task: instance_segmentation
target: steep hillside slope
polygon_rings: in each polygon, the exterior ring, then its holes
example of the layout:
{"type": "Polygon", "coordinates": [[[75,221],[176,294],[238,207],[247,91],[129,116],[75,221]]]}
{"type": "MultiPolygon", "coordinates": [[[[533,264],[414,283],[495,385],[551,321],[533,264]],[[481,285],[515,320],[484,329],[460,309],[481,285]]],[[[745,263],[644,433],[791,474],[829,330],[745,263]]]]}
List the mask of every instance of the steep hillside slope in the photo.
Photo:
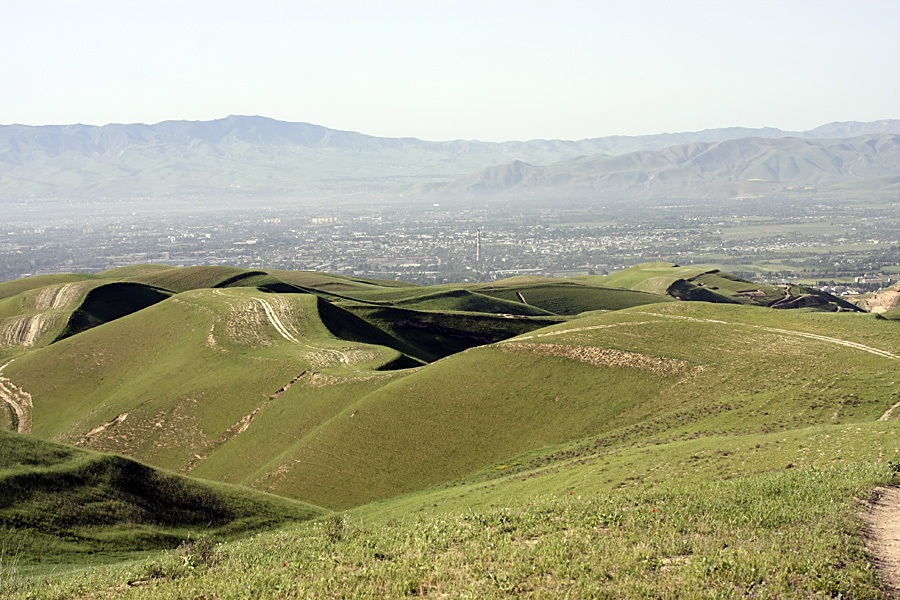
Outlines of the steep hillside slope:
{"type": "Polygon", "coordinates": [[[54,283],[25,291],[17,295],[0,300],[0,356],[18,349],[42,346],[148,307],[170,296],[171,291],[135,283],[111,281],[95,278],[89,280],[58,284],[54,283]]]}
{"type": "Polygon", "coordinates": [[[219,290],[194,290],[176,296],[137,313],[61,341],[15,360],[4,368],[2,375],[33,396],[34,433],[97,449],[120,452],[174,470],[185,469],[220,445],[220,438],[238,435],[244,419],[252,419],[254,412],[281,395],[298,378],[313,369],[327,371],[332,368],[363,373],[399,358],[399,353],[388,348],[344,341],[333,337],[318,316],[317,297],[305,294],[270,295],[251,289],[236,288],[219,290]]]}

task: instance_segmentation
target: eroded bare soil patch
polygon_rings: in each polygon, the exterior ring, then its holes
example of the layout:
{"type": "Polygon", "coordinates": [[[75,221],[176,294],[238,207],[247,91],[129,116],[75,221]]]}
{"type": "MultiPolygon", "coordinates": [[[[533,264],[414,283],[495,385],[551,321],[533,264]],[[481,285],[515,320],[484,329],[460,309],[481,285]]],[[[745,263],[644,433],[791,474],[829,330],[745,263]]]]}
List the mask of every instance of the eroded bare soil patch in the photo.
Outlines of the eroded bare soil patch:
{"type": "Polygon", "coordinates": [[[543,356],[553,356],[567,358],[596,366],[638,369],[656,375],[664,376],[681,374],[690,368],[690,364],[684,360],[650,356],[638,353],[590,346],[574,346],[558,344],[506,343],[496,346],[504,351],[509,352],[526,352],[543,356]]]}

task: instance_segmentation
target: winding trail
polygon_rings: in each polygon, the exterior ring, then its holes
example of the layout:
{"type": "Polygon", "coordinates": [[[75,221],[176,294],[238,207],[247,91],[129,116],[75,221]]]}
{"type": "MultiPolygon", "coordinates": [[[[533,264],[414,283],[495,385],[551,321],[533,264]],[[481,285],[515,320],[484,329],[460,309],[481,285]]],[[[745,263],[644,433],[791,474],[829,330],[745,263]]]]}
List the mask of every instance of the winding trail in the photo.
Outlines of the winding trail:
{"type": "Polygon", "coordinates": [[[0,402],[3,402],[11,408],[14,419],[13,425],[18,433],[27,434],[31,433],[32,429],[32,419],[33,405],[31,395],[15,385],[7,378],[2,375],[3,370],[14,360],[11,360],[0,366],[0,402]]]}
{"type": "Polygon", "coordinates": [[[877,490],[874,500],[870,502],[862,516],[865,523],[865,542],[867,550],[872,554],[874,563],[886,585],[891,598],[900,598],[900,487],[884,487],[877,490]]]}
{"type": "Polygon", "coordinates": [[[292,335],[292,334],[283,323],[275,310],[268,301],[258,298],[254,298],[262,307],[270,324],[276,329],[283,338],[297,345],[312,349],[318,351],[334,354],[340,363],[346,365],[350,365],[350,359],[345,353],[338,350],[313,346],[302,342],[292,335]]]}
{"type": "Polygon", "coordinates": [[[681,320],[704,323],[721,324],[759,329],[768,332],[796,336],[835,344],[859,350],[894,360],[900,360],[900,356],[887,351],[851,341],[815,334],[797,331],[744,323],[739,323],[710,319],[703,319],[678,315],[667,315],[656,313],[643,312],[635,314],[641,314],[659,317],[664,319],[681,320]]]}
{"type": "MultiPolygon", "coordinates": [[[[806,338],[835,344],[859,350],[894,360],[900,360],[900,356],[885,350],[846,340],[810,333],[751,324],[731,322],[713,319],[704,319],[679,315],[669,315],[647,312],[633,312],[637,314],[656,317],[663,319],[689,321],[701,323],[718,324],[754,328],[769,332],[806,338]]],[[[634,321],[618,323],[565,329],[545,333],[514,337],[499,343],[512,343],[532,339],[561,335],[578,332],[628,326],[652,324],[658,321],[634,321]]]]}

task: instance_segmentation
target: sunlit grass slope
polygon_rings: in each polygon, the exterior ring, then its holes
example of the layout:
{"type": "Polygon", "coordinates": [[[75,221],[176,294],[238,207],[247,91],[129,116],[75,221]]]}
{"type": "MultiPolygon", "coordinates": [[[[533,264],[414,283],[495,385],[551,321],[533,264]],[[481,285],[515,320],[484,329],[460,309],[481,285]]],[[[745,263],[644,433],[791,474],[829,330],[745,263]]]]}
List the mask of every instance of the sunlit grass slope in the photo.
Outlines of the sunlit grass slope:
{"type": "Polygon", "coordinates": [[[820,426],[796,431],[603,449],[576,457],[551,457],[545,467],[505,476],[503,469],[487,481],[441,486],[318,521],[218,546],[208,553],[189,547],[135,564],[61,578],[33,579],[5,577],[9,598],[68,598],[93,590],[111,598],[239,597],[243,594],[275,598],[329,597],[394,598],[413,596],[468,596],[482,598],[596,597],[601,598],[883,598],[881,584],[864,548],[858,511],[875,486],[896,483],[896,467],[889,457],[899,455],[897,422],[820,426]]]}
{"type": "MultiPolygon", "coordinates": [[[[876,420],[896,402],[899,340],[891,322],[868,315],[770,310],[752,307],[671,302],[597,314],[538,329],[532,320],[434,313],[447,345],[447,318],[477,319],[483,336],[509,322],[523,326],[522,336],[454,355],[414,371],[384,372],[377,369],[402,357],[397,349],[334,338],[320,314],[325,301],[307,294],[276,295],[242,288],[192,291],[16,359],[2,373],[33,397],[35,434],[104,451],[119,452],[162,467],[248,485],[333,508],[344,508],[456,479],[539,448],[585,438],[595,447],[691,439],[713,435],[769,433],[811,426],[876,420]]],[[[383,321],[396,324],[401,311],[383,321]]]]}
{"type": "Polygon", "coordinates": [[[168,290],[131,282],[114,282],[94,287],[87,292],[83,300],[69,316],[66,326],[57,339],[64,338],[133,313],[158,303],[172,295],[168,290]]]}
{"type": "MultiPolygon", "coordinates": [[[[188,291],[50,346],[19,354],[0,375],[32,396],[35,434],[139,457],[155,465],[287,496],[348,513],[215,548],[210,554],[177,552],[121,568],[58,580],[14,581],[1,590],[11,597],[72,597],[100,590],[108,597],[400,597],[404,596],[681,598],[686,597],[881,598],[880,584],[864,549],[858,512],[874,487],[896,482],[900,454],[900,337],[895,321],[866,314],[773,310],[751,305],[671,301],[561,317],[508,318],[497,315],[404,309],[349,301],[336,305],[309,294],[275,294],[244,287],[188,291]],[[425,349],[438,361],[413,369],[379,370],[425,349]],[[477,335],[485,345],[464,349],[477,335]]],[[[378,302],[447,301],[447,288],[432,298],[417,289],[370,293],[378,302]]]]}
{"type": "Polygon", "coordinates": [[[21,294],[21,293],[49,286],[58,286],[96,279],[96,275],[86,274],[56,274],[52,275],[44,275],[29,277],[7,282],[0,283],[0,299],[4,299],[21,294]]]}
{"type": "Polygon", "coordinates": [[[492,465],[505,464],[510,472],[541,466],[526,457],[531,450],[581,438],[583,448],[565,451],[584,454],[608,447],[676,442],[716,436],[757,435],[823,425],[875,422],[899,400],[896,384],[900,368],[900,340],[890,324],[867,315],[770,311],[762,308],[669,302],[578,319],[492,345],[472,349],[393,380],[359,399],[294,447],[289,456],[295,467],[265,481],[270,490],[338,509],[456,478],[492,465]]]}
{"type": "Polygon", "coordinates": [[[145,308],[170,296],[169,291],[140,284],[94,279],[64,283],[53,283],[26,291],[0,300],[0,354],[5,350],[10,353],[18,349],[40,347],[98,325],[145,308]]]}
{"type": "MultiPolygon", "coordinates": [[[[132,275],[128,280],[170,290],[174,292],[182,292],[195,289],[223,287],[251,276],[267,275],[259,271],[250,271],[236,267],[216,266],[194,266],[192,267],[171,267],[167,269],[142,272],[132,275]]],[[[251,283],[244,287],[255,287],[251,283]]]]}
{"type": "Polygon", "coordinates": [[[4,541],[4,552],[13,553],[24,563],[78,563],[94,554],[172,548],[191,536],[230,537],[320,515],[323,511],[309,505],[221,484],[205,483],[153,469],[124,458],[92,452],[44,441],[34,437],[0,431],[0,533],[4,541]]]}
{"type": "Polygon", "coordinates": [[[315,296],[303,294],[272,295],[250,288],[188,291],[146,309],[17,358],[2,373],[33,398],[34,434],[100,450],[122,453],[164,468],[189,471],[243,431],[258,413],[277,400],[299,378],[307,373],[336,371],[347,377],[366,375],[401,356],[393,349],[336,339],[320,320],[315,296]]]}

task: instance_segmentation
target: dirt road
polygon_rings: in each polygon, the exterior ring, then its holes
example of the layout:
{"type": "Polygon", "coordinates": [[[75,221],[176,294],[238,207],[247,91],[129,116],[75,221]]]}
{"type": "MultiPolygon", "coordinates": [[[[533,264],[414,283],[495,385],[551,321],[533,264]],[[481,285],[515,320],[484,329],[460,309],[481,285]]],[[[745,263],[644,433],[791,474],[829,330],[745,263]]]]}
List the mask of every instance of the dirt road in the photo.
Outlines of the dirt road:
{"type": "Polygon", "coordinates": [[[887,584],[890,597],[900,598],[900,488],[892,487],[885,487],[877,490],[877,496],[870,504],[863,516],[866,526],[866,547],[873,556],[873,561],[882,578],[887,584]]]}

